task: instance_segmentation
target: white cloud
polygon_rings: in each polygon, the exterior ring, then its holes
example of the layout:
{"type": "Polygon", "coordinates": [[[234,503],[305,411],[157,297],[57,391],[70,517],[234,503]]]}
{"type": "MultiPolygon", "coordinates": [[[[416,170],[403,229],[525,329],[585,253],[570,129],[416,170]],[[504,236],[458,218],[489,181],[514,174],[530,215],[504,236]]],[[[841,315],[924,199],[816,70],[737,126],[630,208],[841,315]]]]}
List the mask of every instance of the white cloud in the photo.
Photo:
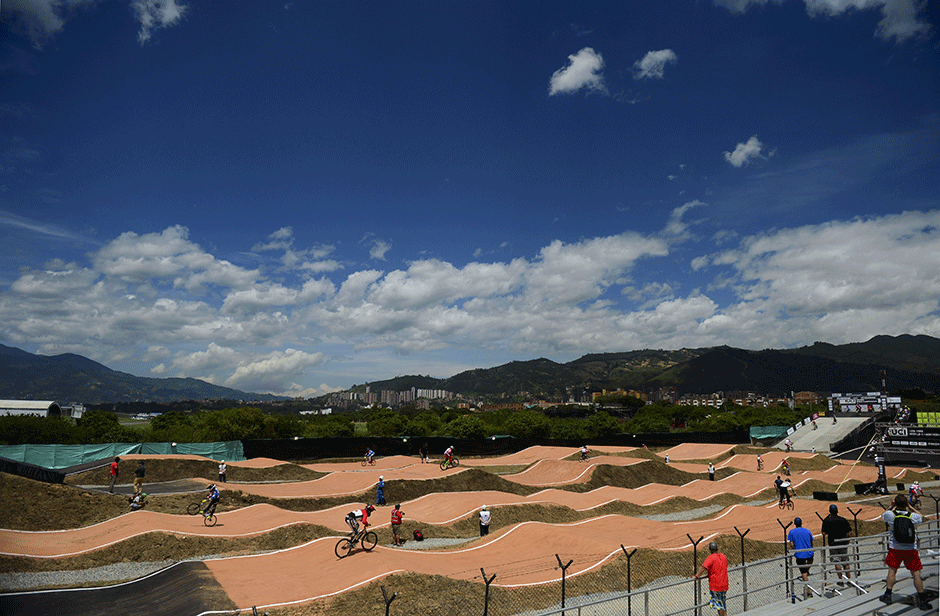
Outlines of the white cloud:
{"type": "Polygon", "coordinates": [[[657,234],[627,232],[569,242],[554,240],[529,258],[457,264],[438,259],[415,260],[406,269],[353,271],[340,280],[308,277],[302,266],[270,277],[264,270],[238,268],[194,245],[184,227],[172,227],[155,234],[125,233],[91,254],[87,266],[51,257],[48,269],[24,271],[0,296],[0,338],[8,344],[28,343],[42,353],[76,352],[106,363],[119,360],[154,375],[195,377],[251,391],[289,393],[318,390],[324,366],[354,360],[368,379],[399,372],[403,356],[430,353],[451,367],[455,350],[481,357],[525,357],[621,351],[632,348],[677,348],[731,344],[748,348],[784,347],[824,340],[836,343],[862,340],[873,334],[922,333],[940,336],[940,213],[933,211],[826,223],[740,238],[721,232],[685,245],[691,223],[684,220],[704,203],[694,200],[674,208],[657,234]],[[663,280],[663,258],[684,260],[673,279],[663,280]],[[688,252],[710,240],[712,254],[688,252]],[[195,275],[202,283],[187,283],[195,275]]]}
{"type": "Polygon", "coordinates": [[[309,368],[322,365],[327,359],[323,353],[309,353],[291,348],[281,351],[274,351],[238,365],[231,377],[225,380],[225,386],[246,390],[283,394],[298,388],[294,381],[303,376],[309,368]]]}
{"type": "Polygon", "coordinates": [[[568,56],[569,62],[567,66],[556,71],[550,79],[549,95],[554,95],[560,93],[573,93],[583,89],[590,91],[606,92],[602,71],[604,64],[602,56],[589,47],[585,47],[575,54],[568,56]]]}
{"type": "Polygon", "coordinates": [[[724,152],[725,159],[732,165],[739,168],[744,165],[748,164],[755,158],[759,159],[764,158],[761,153],[763,146],[762,142],[754,135],[746,143],[738,143],[733,152],[724,152]]]}
{"type": "MultiPolygon", "coordinates": [[[[3,13],[8,14],[14,28],[23,32],[31,41],[36,48],[40,49],[64,28],[66,22],[78,8],[92,8],[101,0],[4,0],[0,6],[3,13]]],[[[141,44],[147,43],[155,30],[172,26],[178,24],[188,10],[188,6],[175,0],[131,0],[130,7],[140,25],[138,39],[141,44]]]]}
{"type": "MultiPolygon", "coordinates": [[[[894,38],[898,42],[920,35],[925,35],[931,30],[931,26],[921,15],[928,3],[922,0],[804,0],[808,14],[812,17],[824,16],[837,17],[849,10],[865,10],[880,9],[882,16],[875,33],[877,37],[887,40],[894,38]]],[[[717,5],[726,7],[733,12],[743,12],[753,5],[763,6],[771,2],[780,4],[783,0],[714,0],[717,5]]]]}
{"type": "Polygon", "coordinates": [[[664,76],[664,69],[667,64],[675,64],[678,60],[677,56],[671,49],[665,49],[661,50],[648,52],[643,58],[634,63],[634,79],[653,78],[662,79],[664,76]]]}
{"type": "Polygon", "coordinates": [[[144,44],[151,39],[152,34],[155,30],[172,26],[178,23],[189,9],[185,4],[177,4],[176,0],[132,0],[131,5],[135,15],[141,26],[138,35],[139,43],[144,44]]]}
{"type": "Polygon", "coordinates": [[[385,260],[385,255],[391,248],[391,243],[385,240],[375,239],[373,242],[369,252],[372,259],[381,260],[385,260]]]}

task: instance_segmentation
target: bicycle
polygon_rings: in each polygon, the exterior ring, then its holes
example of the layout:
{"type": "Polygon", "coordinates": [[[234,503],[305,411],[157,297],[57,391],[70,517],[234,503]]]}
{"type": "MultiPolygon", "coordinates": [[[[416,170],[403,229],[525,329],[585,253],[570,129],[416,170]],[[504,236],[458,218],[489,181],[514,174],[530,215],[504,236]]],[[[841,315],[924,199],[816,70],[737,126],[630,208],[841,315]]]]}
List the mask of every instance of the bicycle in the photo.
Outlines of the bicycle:
{"type": "Polygon", "coordinates": [[[452,457],[449,461],[445,459],[440,464],[440,468],[442,471],[448,468],[457,467],[459,466],[459,461],[456,457],[452,457]]]}
{"type": "Polygon", "coordinates": [[[187,508],[187,513],[190,515],[195,515],[199,513],[205,513],[205,508],[208,503],[208,499],[204,499],[200,502],[195,502],[190,504],[187,508]]]}
{"type": "Polygon", "coordinates": [[[792,510],[794,509],[794,505],[789,494],[788,494],[785,501],[781,498],[778,503],[778,508],[781,510],[785,509],[792,510]]]}
{"type": "Polygon", "coordinates": [[[217,517],[215,513],[215,507],[209,504],[209,499],[204,499],[200,502],[195,502],[190,504],[187,508],[187,513],[190,515],[202,514],[205,526],[210,527],[215,526],[217,522],[217,517]]]}
{"type": "Polygon", "coordinates": [[[361,466],[365,467],[368,465],[375,466],[375,462],[374,458],[372,459],[367,458],[369,457],[364,457],[361,461],[361,466]]]}
{"type": "Polygon", "coordinates": [[[334,549],[336,556],[341,559],[348,555],[358,542],[364,551],[369,552],[376,547],[378,540],[377,534],[373,531],[369,531],[363,528],[352,538],[347,537],[339,540],[334,549]]]}

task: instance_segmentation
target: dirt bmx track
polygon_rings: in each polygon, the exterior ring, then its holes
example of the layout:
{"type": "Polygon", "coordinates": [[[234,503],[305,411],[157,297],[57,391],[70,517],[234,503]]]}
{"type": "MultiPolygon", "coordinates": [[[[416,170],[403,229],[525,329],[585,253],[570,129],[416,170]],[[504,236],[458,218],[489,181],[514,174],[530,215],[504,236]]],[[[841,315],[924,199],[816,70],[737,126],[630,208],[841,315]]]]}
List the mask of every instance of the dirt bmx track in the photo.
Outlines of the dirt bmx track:
{"type": "MultiPolygon", "coordinates": [[[[794,511],[777,511],[776,503],[727,505],[704,520],[664,522],[615,514],[589,515],[592,510],[616,502],[647,506],[679,497],[701,501],[703,507],[721,493],[749,498],[770,487],[785,454],[764,453],[765,472],[756,473],[756,455],[738,454],[715,465],[732,473],[715,483],[707,480],[707,461],[729,453],[730,445],[681,445],[668,451],[672,468],[702,476],[679,486],[652,482],[635,489],[607,486],[581,491],[555,487],[587,482],[600,467],[629,467],[642,474],[651,462],[643,457],[630,457],[631,448],[596,448],[587,462],[576,462],[577,448],[535,447],[501,458],[463,461],[462,467],[442,473],[437,466],[399,455],[378,460],[376,466],[364,467],[359,463],[311,464],[302,466],[328,475],[310,482],[224,484],[224,488],[273,499],[356,496],[374,488],[380,474],[387,481],[421,481],[464,472],[468,468],[530,466],[502,477],[517,484],[541,489],[526,496],[488,489],[428,494],[400,504],[406,516],[406,526],[448,525],[474,517],[482,504],[494,508],[538,504],[566,507],[586,516],[577,522],[527,521],[496,529],[485,538],[474,538],[457,547],[436,552],[403,549],[381,544],[370,553],[358,551],[338,560],[333,551],[338,538],[348,530],[342,519],[349,510],[365,505],[352,500],[320,511],[290,511],[271,504],[259,504],[220,513],[218,525],[207,529],[199,516],[175,515],[144,510],[115,517],[101,523],[76,529],[41,532],[0,530],[0,554],[41,559],[60,558],[93,552],[121,542],[158,533],[188,536],[231,538],[258,535],[296,524],[317,524],[337,534],[271,553],[216,559],[120,587],[137,598],[134,612],[197,614],[211,598],[215,605],[246,609],[312,601],[349,590],[396,572],[412,572],[464,580],[478,579],[481,566],[502,585],[513,586],[554,582],[558,575],[552,566],[556,554],[578,555],[566,574],[573,576],[597,569],[620,552],[620,545],[672,551],[691,548],[686,535],[708,538],[749,527],[749,539],[778,543],[782,537],[777,518],[787,521],[799,514],[816,533],[819,515],[825,516],[830,503],[797,498],[794,511]],[[200,580],[207,593],[176,593],[177,602],[166,601],[167,589],[179,585],[181,576],[200,580]]],[[[847,480],[875,481],[874,467],[837,465],[827,469],[793,473],[794,488],[815,479],[836,486],[847,480]]],[[[47,613],[40,607],[62,592],[40,595],[0,595],[3,614],[47,613]]],[[[63,615],[99,613],[104,590],[95,590],[99,599],[90,602],[61,596],[55,611],[63,615]]],[[[877,520],[883,509],[859,503],[858,520],[877,520]]],[[[388,526],[390,507],[379,507],[372,518],[377,528],[388,526]]],[[[264,468],[280,465],[278,461],[262,459],[229,465],[264,468]]],[[[790,454],[791,460],[810,458],[809,454],[790,454]]],[[[901,478],[906,469],[892,469],[901,478]]]]}

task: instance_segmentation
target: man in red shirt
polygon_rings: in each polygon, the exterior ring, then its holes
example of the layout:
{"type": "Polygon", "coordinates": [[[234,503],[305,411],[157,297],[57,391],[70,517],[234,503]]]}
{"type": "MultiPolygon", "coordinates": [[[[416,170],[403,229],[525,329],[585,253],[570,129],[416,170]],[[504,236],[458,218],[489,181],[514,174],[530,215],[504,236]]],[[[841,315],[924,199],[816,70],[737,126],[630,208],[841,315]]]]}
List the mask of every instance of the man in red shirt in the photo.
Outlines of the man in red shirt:
{"type": "Polygon", "coordinates": [[[403,520],[403,512],[400,511],[400,504],[396,504],[391,513],[391,527],[393,535],[393,541],[394,545],[399,546],[403,545],[400,536],[400,530],[403,520]]]}
{"type": "Polygon", "coordinates": [[[115,485],[119,470],[119,466],[120,458],[116,456],[110,466],[110,478],[109,493],[113,494],[114,487],[115,485]]]}
{"type": "Polygon", "coordinates": [[[709,544],[710,555],[705,559],[694,578],[708,577],[711,597],[711,607],[718,610],[718,616],[726,616],[726,593],[729,587],[727,561],[726,556],[719,552],[719,545],[714,541],[709,544]]]}

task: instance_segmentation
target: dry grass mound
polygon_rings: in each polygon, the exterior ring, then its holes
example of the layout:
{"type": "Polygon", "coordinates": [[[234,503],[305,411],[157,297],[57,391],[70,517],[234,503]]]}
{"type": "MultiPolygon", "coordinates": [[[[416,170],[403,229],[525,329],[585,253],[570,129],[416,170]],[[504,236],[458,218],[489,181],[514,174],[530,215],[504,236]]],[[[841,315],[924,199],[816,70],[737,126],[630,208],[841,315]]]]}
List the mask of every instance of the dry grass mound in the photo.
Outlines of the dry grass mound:
{"type": "MultiPolygon", "coordinates": [[[[188,478],[202,478],[212,481],[218,480],[218,464],[210,460],[160,458],[158,459],[144,459],[146,470],[145,482],[162,482],[188,478]]],[[[295,464],[285,463],[271,467],[261,468],[241,467],[230,465],[226,475],[228,481],[243,482],[311,481],[322,477],[326,474],[311,470],[295,464]]],[[[66,476],[66,483],[73,485],[109,485],[109,468],[106,466],[66,476]]],[[[138,460],[129,460],[121,463],[120,483],[127,483],[133,480],[138,460]]]]}
{"type": "Polygon", "coordinates": [[[72,557],[49,559],[21,557],[0,557],[0,573],[47,571],[65,571],[80,570],[123,562],[158,562],[166,560],[179,561],[213,555],[234,556],[290,548],[319,538],[337,536],[336,532],[319,525],[300,523],[252,537],[227,538],[180,536],[171,533],[157,532],[136,536],[107,547],[72,557]]]}

